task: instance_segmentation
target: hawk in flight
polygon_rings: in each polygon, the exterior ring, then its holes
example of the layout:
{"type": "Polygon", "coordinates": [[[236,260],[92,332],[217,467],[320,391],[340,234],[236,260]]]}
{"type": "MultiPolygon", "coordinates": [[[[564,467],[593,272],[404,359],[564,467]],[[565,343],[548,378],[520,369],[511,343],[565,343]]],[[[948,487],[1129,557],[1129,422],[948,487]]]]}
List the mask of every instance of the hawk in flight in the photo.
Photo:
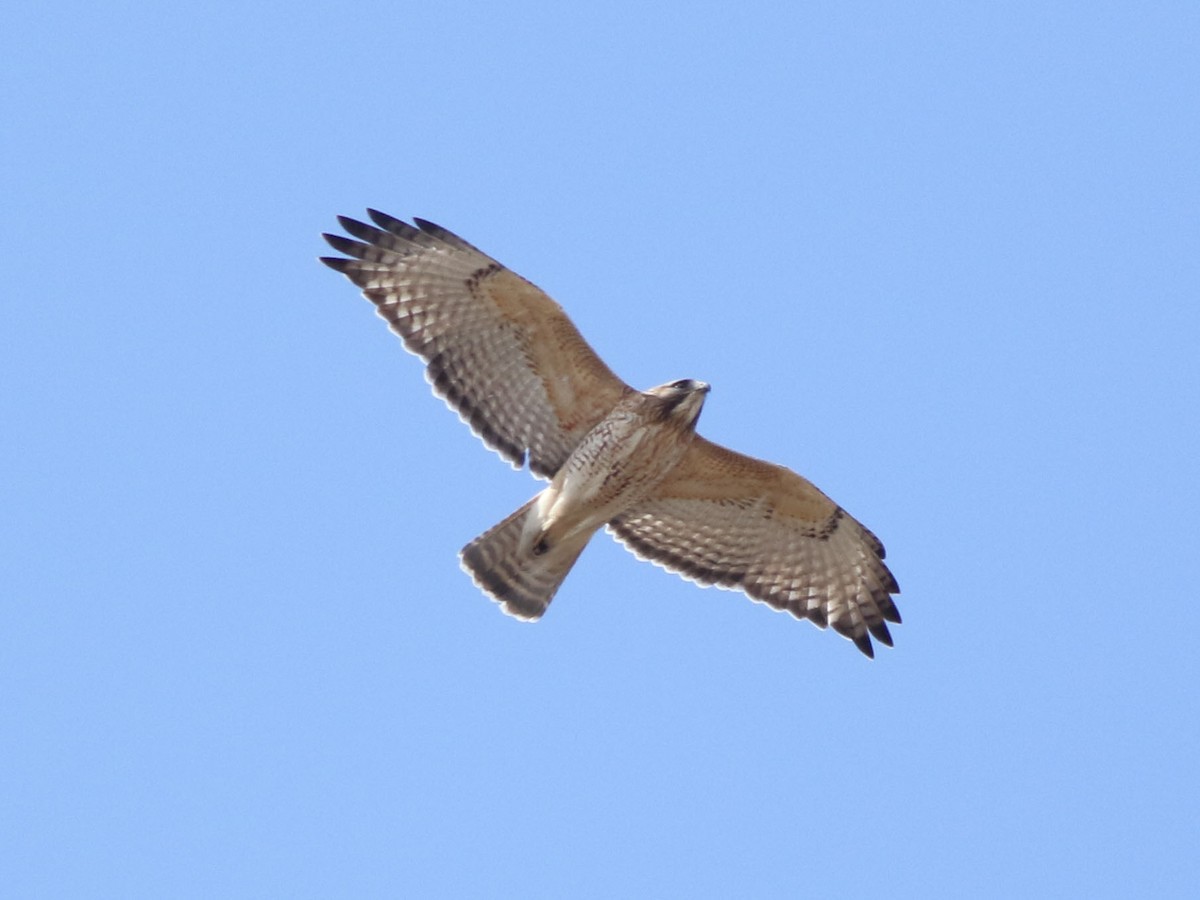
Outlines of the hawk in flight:
{"type": "Polygon", "coordinates": [[[342,216],[339,223],[354,239],[326,233],[328,244],[346,256],[321,259],[356,284],[410,351],[422,359],[434,389],[486,444],[519,469],[525,464],[549,485],[514,513],[467,545],[460,554],[464,569],[508,614],[531,621],[540,618],[589,539],[602,525],[636,554],[699,584],[741,590],[753,599],[846,636],[868,657],[873,657],[872,637],[891,647],[887,623],[902,621],[891,596],[900,590],[885,564],[882,542],[808,481],[786,468],[737,453],[700,437],[694,429],[710,386],[688,378],[639,392],[621,381],[593,351],[558,304],[544,292],[446,229],[417,218],[414,226],[371,209],[372,225],[342,216]]]}

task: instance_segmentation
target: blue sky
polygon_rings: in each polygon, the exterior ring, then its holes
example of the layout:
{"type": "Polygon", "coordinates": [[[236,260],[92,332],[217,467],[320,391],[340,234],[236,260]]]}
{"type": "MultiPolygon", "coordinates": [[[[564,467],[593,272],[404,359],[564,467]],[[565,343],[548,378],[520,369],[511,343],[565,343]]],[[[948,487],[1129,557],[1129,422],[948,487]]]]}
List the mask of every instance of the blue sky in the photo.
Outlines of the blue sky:
{"type": "Polygon", "coordinates": [[[1200,886],[1200,710],[1195,642],[1200,300],[1200,14],[1193,3],[917,3],[565,4],[34,4],[9,17],[0,44],[5,329],[0,364],[0,693],[0,881],[17,897],[290,896],[1185,896],[1200,886]],[[882,537],[903,590],[896,646],[869,663],[848,642],[724,592],[700,589],[633,558],[602,534],[585,553],[542,623],[525,626],[501,615],[456,566],[457,549],[531,496],[538,484],[485,450],[424,385],[419,367],[348,283],[318,264],[319,233],[369,206],[443,223],[552,293],[620,376],[640,387],[691,376],[714,384],[701,424],[707,437],[803,472],[882,537]]]}

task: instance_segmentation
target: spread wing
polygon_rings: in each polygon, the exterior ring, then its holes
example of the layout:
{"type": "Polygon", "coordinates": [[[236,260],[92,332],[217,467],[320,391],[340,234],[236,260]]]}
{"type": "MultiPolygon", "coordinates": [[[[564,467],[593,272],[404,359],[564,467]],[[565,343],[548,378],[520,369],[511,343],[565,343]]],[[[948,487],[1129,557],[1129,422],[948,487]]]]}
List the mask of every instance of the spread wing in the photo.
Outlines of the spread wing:
{"type": "Polygon", "coordinates": [[[357,284],[409,350],[427,363],[426,375],[434,389],[489,447],[520,468],[527,458],[532,473],[549,479],[559,468],[582,438],[631,389],[616,377],[584,340],[560,306],[545,293],[449,231],[417,218],[414,226],[374,210],[367,211],[377,227],[342,216],[338,222],[357,240],[326,234],[325,239],[348,258],[322,257],[322,261],[357,284]]]}
{"type": "Polygon", "coordinates": [[[878,539],[808,481],[785,468],[745,456],[697,436],[679,465],[650,498],[611,522],[608,529],[634,553],[698,583],[742,590],[755,600],[834,629],[850,639],[869,657],[874,656],[870,635],[889,646],[893,645],[885,622],[900,623],[900,615],[890,596],[900,589],[884,562],[884,548],[878,539]]]}

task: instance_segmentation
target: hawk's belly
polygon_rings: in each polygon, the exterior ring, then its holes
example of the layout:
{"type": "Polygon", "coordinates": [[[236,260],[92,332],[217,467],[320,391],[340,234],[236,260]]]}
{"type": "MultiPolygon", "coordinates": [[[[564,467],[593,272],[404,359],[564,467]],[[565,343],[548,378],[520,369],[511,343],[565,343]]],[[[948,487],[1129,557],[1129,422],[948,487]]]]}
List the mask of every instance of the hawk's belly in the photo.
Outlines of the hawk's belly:
{"type": "Polygon", "coordinates": [[[623,411],[616,412],[596,426],[583,440],[539,497],[536,506],[538,530],[548,543],[555,544],[576,535],[590,534],[643,499],[661,483],[680,460],[694,436],[694,429],[680,429],[674,422],[649,420],[643,416],[623,411]]]}

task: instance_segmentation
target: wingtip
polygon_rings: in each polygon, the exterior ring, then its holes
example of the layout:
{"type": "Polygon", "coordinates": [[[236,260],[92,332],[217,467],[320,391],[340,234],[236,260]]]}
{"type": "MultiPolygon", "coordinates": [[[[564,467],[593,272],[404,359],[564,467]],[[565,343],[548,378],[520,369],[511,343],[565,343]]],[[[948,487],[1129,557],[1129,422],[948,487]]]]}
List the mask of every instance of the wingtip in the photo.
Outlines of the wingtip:
{"type": "Polygon", "coordinates": [[[373,208],[368,208],[367,213],[369,217],[376,225],[385,230],[390,230],[397,225],[406,225],[402,221],[388,214],[373,208]]]}
{"type": "Polygon", "coordinates": [[[330,268],[343,274],[346,274],[348,267],[354,260],[341,257],[334,257],[322,256],[317,259],[330,268]]]}
{"type": "Polygon", "coordinates": [[[337,215],[336,218],[338,222],[343,228],[357,224],[362,224],[361,221],[349,216],[343,215],[337,215]]]}
{"type": "Polygon", "coordinates": [[[870,636],[866,633],[862,634],[852,638],[853,642],[864,655],[870,659],[874,659],[875,655],[870,636]]]}
{"type": "Polygon", "coordinates": [[[881,621],[869,625],[870,634],[877,640],[886,646],[890,647],[894,646],[893,639],[885,623],[881,621]]]}
{"type": "Polygon", "coordinates": [[[327,233],[323,233],[322,237],[329,245],[339,252],[352,256],[359,256],[365,249],[364,245],[349,238],[339,235],[327,233]]]}

